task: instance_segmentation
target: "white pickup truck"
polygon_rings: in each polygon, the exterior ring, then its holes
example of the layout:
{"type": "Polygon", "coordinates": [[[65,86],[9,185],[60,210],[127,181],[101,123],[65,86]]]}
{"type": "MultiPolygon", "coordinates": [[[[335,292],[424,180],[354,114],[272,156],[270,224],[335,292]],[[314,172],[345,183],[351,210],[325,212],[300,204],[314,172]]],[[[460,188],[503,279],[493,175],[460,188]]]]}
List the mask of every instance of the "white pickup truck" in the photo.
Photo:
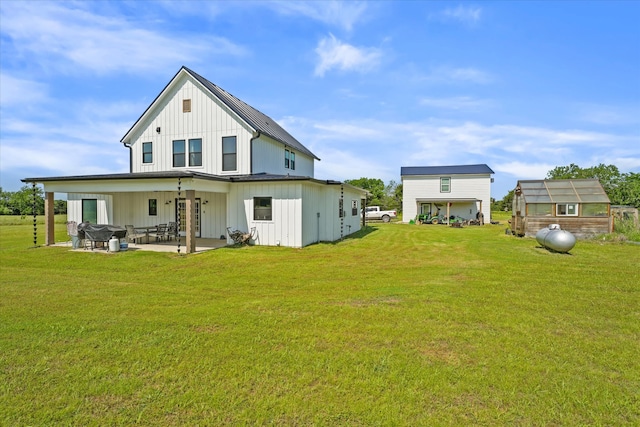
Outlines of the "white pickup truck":
{"type": "Polygon", "coordinates": [[[365,208],[365,218],[369,220],[381,220],[384,222],[388,222],[392,219],[395,219],[397,216],[396,211],[390,210],[385,211],[381,210],[379,206],[369,206],[365,208]]]}

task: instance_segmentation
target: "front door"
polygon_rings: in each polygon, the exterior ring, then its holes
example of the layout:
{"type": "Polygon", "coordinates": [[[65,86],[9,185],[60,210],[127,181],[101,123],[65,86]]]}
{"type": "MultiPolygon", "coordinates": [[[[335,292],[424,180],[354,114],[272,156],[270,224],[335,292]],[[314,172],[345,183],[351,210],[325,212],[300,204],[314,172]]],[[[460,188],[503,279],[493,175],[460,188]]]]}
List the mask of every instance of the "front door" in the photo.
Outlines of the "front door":
{"type": "MultiPolygon", "coordinates": [[[[180,225],[179,232],[181,236],[186,236],[186,203],[185,199],[179,199],[180,202],[176,201],[176,222],[178,217],[178,212],[180,219],[180,225]]],[[[200,225],[201,219],[201,208],[201,199],[196,197],[195,202],[195,237],[201,237],[200,225]]]]}

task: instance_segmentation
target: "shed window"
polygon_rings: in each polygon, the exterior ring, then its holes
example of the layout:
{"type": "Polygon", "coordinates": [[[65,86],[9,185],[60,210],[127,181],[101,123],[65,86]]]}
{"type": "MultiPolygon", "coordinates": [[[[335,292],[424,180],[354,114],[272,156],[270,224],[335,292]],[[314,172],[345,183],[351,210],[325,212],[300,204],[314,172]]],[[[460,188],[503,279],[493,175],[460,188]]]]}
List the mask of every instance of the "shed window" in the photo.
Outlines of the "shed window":
{"type": "Polygon", "coordinates": [[[157,214],[157,199],[149,199],[148,202],[148,210],[149,216],[156,216],[157,214]]]}
{"type": "Polygon", "coordinates": [[[189,139],[189,166],[202,166],[202,139],[189,139]]]}
{"type": "Polygon", "coordinates": [[[573,203],[569,203],[571,204],[557,204],[556,207],[556,215],[559,216],[577,216],[578,214],[578,208],[577,210],[578,205],[573,203]]]}
{"type": "Polygon", "coordinates": [[[608,217],[608,205],[603,203],[589,203],[587,204],[582,204],[582,216],[587,217],[608,217]]]}
{"type": "Polygon", "coordinates": [[[254,197],[254,220],[263,220],[268,221],[272,220],[272,197],[254,197]]]}
{"type": "Polygon", "coordinates": [[[144,142],[142,145],[143,163],[152,163],[153,161],[153,155],[152,142],[144,142]]]}
{"type": "Polygon", "coordinates": [[[233,171],[237,170],[237,149],[236,136],[232,136],[228,137],[222,137],[222,171],[233,171]]]}
{"type": "Polygon", "coordinates": [[[552,216],[553,208],[551,203],[535,203],[527,205],[527,215],[532,216],[552,216]]]}
{"type": "Polygon", "coordinates": [[[352,212],[352,216],[358,216],[358,201],[356,200],[352,200],[352,206],[351,204],[352,212]]]}
{"type": "Polygon", "coordinates": [[[449,193],[451,190],[451,186],[450,177],[441,177],[440,180],[440,192],[445,193],[449,193]]]}
{"type": "Polygon", "coordinates": [[[191,112],[191,99],[183,99],[183,113],[191,112]]]}
{"type": "Polygon", "coordinates": [[[173,167],[185,167],[185,140],[173,140],[173,167]]]}
{"type": "Polygon", "coordinates": [[[82,222],[89,222],[95,224],[97,223],[97,199],[82,199],[82,222]]]}

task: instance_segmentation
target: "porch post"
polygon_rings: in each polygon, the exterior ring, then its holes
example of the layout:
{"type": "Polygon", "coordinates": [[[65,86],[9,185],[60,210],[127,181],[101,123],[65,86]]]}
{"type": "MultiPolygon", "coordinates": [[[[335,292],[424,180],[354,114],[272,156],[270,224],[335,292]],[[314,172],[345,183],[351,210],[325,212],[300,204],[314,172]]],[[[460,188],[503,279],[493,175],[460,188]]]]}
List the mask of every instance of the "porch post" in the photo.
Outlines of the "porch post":
{"type": "Polygon", "coordinates": [[[195,190],[186,190],[186,200],[186,246],[185,251],[187,254],[195,252],[196,245],[195,244],[195,190]]]}
{"type": "Polygon", "coordinates": [[[54,192],[46,192],[45,195],[45,245],[49,246],[55,244],[54,215],[54,192]]]}

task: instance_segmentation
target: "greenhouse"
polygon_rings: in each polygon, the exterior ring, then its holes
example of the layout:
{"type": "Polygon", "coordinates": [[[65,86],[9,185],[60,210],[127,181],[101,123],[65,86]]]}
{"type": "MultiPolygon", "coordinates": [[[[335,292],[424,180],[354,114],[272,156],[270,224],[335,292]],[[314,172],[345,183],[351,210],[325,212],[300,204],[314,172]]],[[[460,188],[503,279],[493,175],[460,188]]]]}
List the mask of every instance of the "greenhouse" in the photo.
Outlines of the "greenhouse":
{"type": "Polygon", "coordinates": [[[562,229],[569,231],[579,237],[584,237],[611,232],[613,224],[610,213],[610,201],[603,187],[597,179],[567,179],[563,180],[527,180],[519,181],[514,191],[513,208],[511,223],[512,233],[519,236],[534,236],[539,230],[552,224],[559,224],[562,229]]]}

